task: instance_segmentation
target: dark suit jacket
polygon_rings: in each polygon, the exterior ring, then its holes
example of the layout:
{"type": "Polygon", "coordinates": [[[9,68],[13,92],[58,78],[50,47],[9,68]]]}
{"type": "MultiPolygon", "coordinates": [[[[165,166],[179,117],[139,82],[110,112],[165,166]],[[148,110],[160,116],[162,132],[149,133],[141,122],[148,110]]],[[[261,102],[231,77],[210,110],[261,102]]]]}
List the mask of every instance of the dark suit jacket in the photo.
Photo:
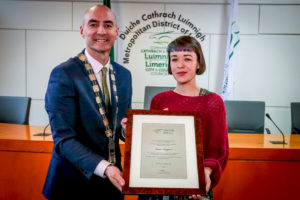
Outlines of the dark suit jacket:
{"type": "MultiPolygon", "coordinates": [[[[76,56],[54,68],[51,74],[45,99],[45,107],[48,113],[54,141],[54,146],[46,180],[44,186],[43,193],[46,198],[57,199],[60,197],[81,199],[81,194],[86,200],[89,194],[93,198],[106,193],[110,194],[114,188],[108,179],[99,177],[93,174],[96,167],[102,159],[108,160],[108,140],[104,132],[105,130],[92,87],[90,80],[82,62],[76,56]]],[[[132,88],[131,81],[131,75],[129,71],[115,62],[110,62],[113,66],[115,74],[118,97],[118,106],[114,98],[111,94],[111,104],[112,118],[117,117],[116,151],[117,165],[121,170],[119,140],[121,136],[121,127],[120,123],[121,119],[125,117],[127,109],[131,107],[132,88]],[[115,116],[115,108],[118,107],[118,116],[115,116]]]]}

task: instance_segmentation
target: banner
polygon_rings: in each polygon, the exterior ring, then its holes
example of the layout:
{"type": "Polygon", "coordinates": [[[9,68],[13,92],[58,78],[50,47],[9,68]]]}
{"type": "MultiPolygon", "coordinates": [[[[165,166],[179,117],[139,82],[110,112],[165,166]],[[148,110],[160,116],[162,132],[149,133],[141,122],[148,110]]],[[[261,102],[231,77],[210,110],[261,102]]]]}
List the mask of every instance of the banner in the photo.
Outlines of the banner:
{"type": "Polygon", "coordinates": [[[233,89],[235,80],[235,76],[238,68],[239,66],[239,56],[238,54],[240,38],[239,34],[238,19],[238,0],[231,0],[230,14],[228,26],[227,43],[225,58],[224,71],[223,84],[222,89],[221,96],[224,100],[228,100],[232,99],[233,95],[233,89]]]}

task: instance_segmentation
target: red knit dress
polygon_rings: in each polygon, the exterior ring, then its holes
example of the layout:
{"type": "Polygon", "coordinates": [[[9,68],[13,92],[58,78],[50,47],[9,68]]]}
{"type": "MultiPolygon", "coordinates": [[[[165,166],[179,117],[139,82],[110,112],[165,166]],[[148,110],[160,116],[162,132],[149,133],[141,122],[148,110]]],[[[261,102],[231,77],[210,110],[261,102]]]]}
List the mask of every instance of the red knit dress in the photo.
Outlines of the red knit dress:
{"type": "Polygon", "coordinates": [[[194,111],[199,112],[202,122],[203,133],[204,163],[205,167],[209,167],[213,170],[211,175],[211,179],[212,183],[211,187],[214,187],[218,183],[227,161],[229,152],[228,141],[227,127],[226,120],[226,114],[224,104],[222,99],[217,94],[213,93],[197,96],[184,96],[176,93],[172,91],[167,91],[158,94],[152,98],[150,109],[155,110],[162,110],[167,109],[170,111],[194,111]]]}

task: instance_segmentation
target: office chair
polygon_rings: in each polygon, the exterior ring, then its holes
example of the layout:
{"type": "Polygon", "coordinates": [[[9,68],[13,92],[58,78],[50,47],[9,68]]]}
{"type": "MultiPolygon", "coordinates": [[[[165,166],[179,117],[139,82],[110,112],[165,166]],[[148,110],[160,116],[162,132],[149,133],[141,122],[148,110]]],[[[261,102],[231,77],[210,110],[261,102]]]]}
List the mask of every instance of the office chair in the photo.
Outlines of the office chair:
{"type": "Polygon", "coordinates": [[[300,134],[300,102],[292,102],[291,105],[291,116],[292,128],[291,133],[294,134],[300,134]]]}
{"type": "Polygon", "coordinates": [[[226,110],[226,114],[228,130],[229,133],[264,133],[264,129],[265,109],[265,102],[259,101],[229,101],[229,100],[224,102],[226,110]]]}
{"type": "Polygon", "coordinates": [[[144,109],[149,109],[150,107],[151,101],[154,96],[159,93],[165,91],[173,90],[176,88],[174,87],[167,87],[151,86],[147,86],[145,87],[144,104],[144,109]]]}
{"type": "Polygon", "coordinates": [[[24,124],[28,124],[29,114],[31,99],[30,97],[20,97],[4,96],[0,96],[0,123],[5,123],[24,124]]]}

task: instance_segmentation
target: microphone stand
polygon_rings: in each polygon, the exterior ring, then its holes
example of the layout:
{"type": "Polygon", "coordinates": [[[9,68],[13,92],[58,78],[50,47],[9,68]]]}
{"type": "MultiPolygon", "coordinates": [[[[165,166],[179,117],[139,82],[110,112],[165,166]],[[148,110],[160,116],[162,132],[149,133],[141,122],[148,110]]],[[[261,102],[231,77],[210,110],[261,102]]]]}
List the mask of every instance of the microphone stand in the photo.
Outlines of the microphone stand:
{"type": "Polygon", "coordinates": [[[265,129],[267,133],[267,134],[271,134],[270,130],[268,129],[270,128],[265,128],[265,129]]]}
{"type": "Polygon", "coordinates": [[[44,129],[42,133],[37,133],[33,135],[36,136],[46,136],[51,135],[51,133],[47,133],[45,132],[47,128],[50,124],[48,123],[44,128],[44,129]]]}
{"type": "Polygon", "coordinates": [[[288,144],[285,142],[285,138],[283,132],[281,130],[272,119],[268,113],[266,113],[266,117],[274,124],[281,134],[283,138],[283,141],[270,141],[270,143],[275,144],[288,144]]]}

